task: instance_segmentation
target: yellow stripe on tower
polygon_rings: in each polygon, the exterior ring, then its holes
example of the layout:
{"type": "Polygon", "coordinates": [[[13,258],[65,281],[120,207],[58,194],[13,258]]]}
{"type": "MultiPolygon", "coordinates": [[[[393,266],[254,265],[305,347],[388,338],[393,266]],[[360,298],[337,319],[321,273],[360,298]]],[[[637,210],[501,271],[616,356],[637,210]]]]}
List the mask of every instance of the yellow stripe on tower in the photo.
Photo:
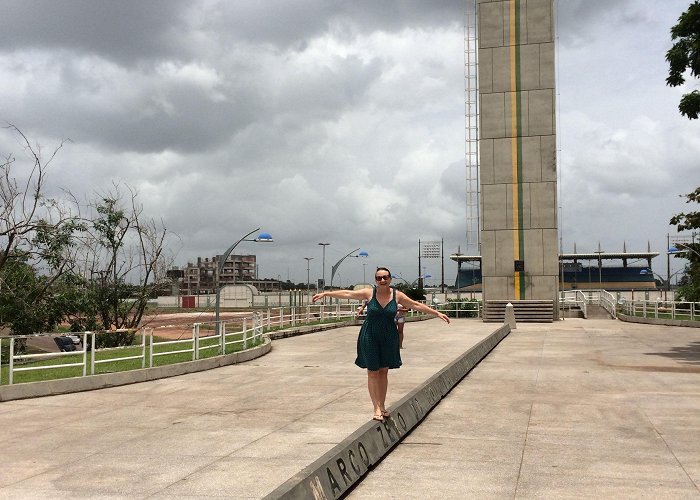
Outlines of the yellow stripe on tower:
{"type": "MultiPolygon", "coordinates": [[[[512,210],[513,228],[514,260],[520,260],[520,249],[518,233],[519,231],[519,215],[518,210],[519,206],[518,189],[518,159],[517,98],[516,33],[516,0],[510,0],[509,25],[510,85],[511,93],[511,150],[513,183],[512,186],[512,210]]],[[[515,297],[520,298],[520,272],[514,272],[514,279],[515,297]]]]}

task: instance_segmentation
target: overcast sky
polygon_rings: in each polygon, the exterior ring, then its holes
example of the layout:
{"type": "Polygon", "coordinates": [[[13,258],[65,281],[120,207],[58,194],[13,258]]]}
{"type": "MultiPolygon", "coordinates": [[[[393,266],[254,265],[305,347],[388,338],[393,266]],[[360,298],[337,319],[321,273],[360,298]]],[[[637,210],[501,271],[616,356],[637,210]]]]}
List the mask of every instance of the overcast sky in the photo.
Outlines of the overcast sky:
{"type": "MultiPolygon", "coordinates": [[[[321,278],[322,242],[327,242],[325,264],[328,281],[332,264],[359,246],[370,258],[345,260],[333,284],[357,282],[383,264],[412,282],[418,275],[418,240],[444,240],[446,256],[466,247],[464,141],[463,25],[465,0],[435,1],[225,0],[0,0],[3,24],[0,34],[0,122],[12,123],[47,150],[70,137],[50,170],[51,189],[88,195],[120,181],[136,188],[146,211],[180,237],[176,264],[222,253],[231,243],[258,226],[275,237],[275,244],[241,243],[236,253],[257,253],[260,276],[306,282],[306,257],[311,257],[310,280],[321,278]]],[[[671,45],[669,31],[690,0],[562,0],[557,3],[558,132],[563,251],[606,251],[647,251],[647,243],[663,255],[654,259],[654,270],[665,276],[666,234],[676,232],[667,222],[674,213],[692,208],[680,196],[699,186],[700,122],[680,117],[676,107],[681,94],[693,87],[667,88],[665,53],[671,45]]],[[[21,156],[16,137],[0,131],[0,153],[21,156]]],[[[422,260],[431,283],[439,283],[440,261],[422,260]]],[[[445,258],[445,283],[453,284],[457,264],[445,258]]]]}

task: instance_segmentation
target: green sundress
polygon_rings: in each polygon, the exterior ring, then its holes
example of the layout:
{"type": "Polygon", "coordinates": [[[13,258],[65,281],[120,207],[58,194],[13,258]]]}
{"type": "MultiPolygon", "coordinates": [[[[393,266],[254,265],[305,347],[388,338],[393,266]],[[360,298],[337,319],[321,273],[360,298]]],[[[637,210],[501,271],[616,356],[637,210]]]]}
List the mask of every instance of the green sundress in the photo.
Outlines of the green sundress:
{"type": "Polygon", "coordinates": [[[396,290],[392,288],[392,298],[385,307],[381,306],[376,297],[376,287],[374,287],[372,298],[368,303],[366,309],[366,318],[360,330],[357,342],[357,357],[354,363],[360,367],[375,371],[381,368],[399,368],[402,363],[400,355],[398,330],[394,321],[397,311],[396,290]]]}

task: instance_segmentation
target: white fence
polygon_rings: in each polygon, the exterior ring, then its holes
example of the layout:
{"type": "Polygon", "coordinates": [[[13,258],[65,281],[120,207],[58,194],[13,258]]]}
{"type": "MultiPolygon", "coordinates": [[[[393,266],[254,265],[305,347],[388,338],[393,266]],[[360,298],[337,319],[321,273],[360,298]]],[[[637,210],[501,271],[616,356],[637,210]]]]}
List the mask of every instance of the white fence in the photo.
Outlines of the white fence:
{"type": "Polygon", "coordinates": [[[203,352],[214,349],[220,354],[231,352],[230,346],[238,345],[244,350],[259,343],[264,330],[264,319],[262,314],[256,313],[243,320],[241,328],[231,327],[232,321],[221,321],[218,329],[216,324],[197,323],[193,325],[191,338],[171,340],[154,339],[152,328],[144,328],[135,333],[141,337],[139,344],[128,346],[95,348],[97,335],[112,333],[110,332],[84,332],[77,334],[80,338],[81,349],[73,351],[30,354],[16,353],[16,342],[34,337],[55,337],[55,334],[43,334],[31,336],[12,336],[6,339],[0,339],[0,349],[5,341],[9,344],[7,370],[8,384],[14,384],[15,374],[23,372],[74,367],[82,367],[82,376],[95,375],[97,365],[129,360],[141,360],[141,368],[154,366],[156,358],[178,354],[191,354],[191,360],[199,360],[203,352]],[[58,360],[55,364],[25,366],[35,360],[58,360]],[[69,358],[71,362],[59,362],[63,358],[69,358]],[[113,355],[120,352],[126,355],[113,355]]]}
{"type": "MultiPolygon", "coordinates": [[[[140,368],[153,367],[161,357],[186,354],[192,361],[211,356],[210,351],[215,350],[217,355],[228,353],[238,348],[244,350],[258,343],[265,330],[281,329],[309,324],[357,319],[357,313],[360,303],[356,301],[334,301],[334,303],[291,307],[279,307],[253,313],[247,317],[216,322],[201,322],[192,324],[191,336],[179,339],[162,339],[155,336],[152,328],[144,328],[134,333],[140,337],[138,344],[129,346],[92,348],[97,345],[96,336],[110,333],[109,331],[75,333],[80,339],[80,348],[74,351],[33,354],[17,353],[16,342],[36,337],[57,337],[57,334],[42,334],[30,336],[12,336],[0,339],[0,347],[9,345],[7,376],[9,385],[15,383],[15,375],[24,372],[72,367],[82,367],[82,376],[93,375],[99,372],[98,365],[132,360],[140,361],[140,368]],[[31,361],[56,360],[55,364],[36,365],[31,361]],[[67,357],[66,362],[60,362],[67,357]]],[[[453,302],[440,304],[436,301],[431,305],[457,317],[481,316],[480,302],[453,302]]],[[[417,311],[408,311],[407,316],[417,315],[417,311]]],[[[0,357],[0,378],[2,375],[2,361],[0,357]]]]}
{"type": "MultiPolygon", "coordinates": [[[[14,383],[15,374],[28,371],[47,370],[72,367],[82,367],[82,376],[95,375],[98,365],[129,360],[141,360],[141,368],[153,367],[157,358],[179,354],[189,354],[191,360],[198,360],[203,353],[214,350],[220,355],[238,348],[244,350],[257,344],[265,330],[278,329],[319,322],[350,320],[357,318],[358,302],[345,301],[331,304],[308,305],[303,307],[286,307],[272,308],[240,319],[215,322],[202,322],[193,324],[191,337],[172,340],[154,338],[153,329],[144,328],[135,333],[140,336],[140,344],[121,347],[90,348],[96,345],[96,336],[111,332],[84,332],[73,334],[80,338],[81,350],[33,354],[16,353],[16,342],[36,337],[56,337],[56,334],[42,334],[30,336],[12,336],[0,340],[0,348],[9,343],[7,370],[9,385],[14,383]],[[59,360],[54,364],[26,366],[30,361],[49,360],[59,360]],[[70,358],[70,362],[60,362],[61,358],[70,358]],[[125,353],[121,356],[114,353],[125,353]]],[[[0,357],[0,383],[2,383],[2,361],[0,357]]]]}
{"type": "Polygon", "coordinates": [[[656,301],[622,301],[619,305],[619,309],[621,313],[629,316],[633,316],[658,319],[686,320],[687,321],[700,321],[700,302],[679,302],[655,300],[656,301]]]}

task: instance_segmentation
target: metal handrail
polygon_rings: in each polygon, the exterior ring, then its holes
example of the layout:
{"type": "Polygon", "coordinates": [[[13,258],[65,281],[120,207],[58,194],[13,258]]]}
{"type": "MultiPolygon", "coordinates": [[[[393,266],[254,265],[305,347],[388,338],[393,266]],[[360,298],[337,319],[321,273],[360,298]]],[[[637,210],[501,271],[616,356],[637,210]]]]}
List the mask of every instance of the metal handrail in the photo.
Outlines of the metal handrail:
{"type": "Polygon", "coordinates": [[[586,290],[585,293],[580,290],[571,290],[563,291],[560,297],[560,307],[567,305],[575,304],[582,308],[584,318],[588,318],[587,309],[587,305],[600,305],[610,314],[612,318],[616,318],[617,314],[616,312],[617,306],[615,297],[610,291],[602,290],[586,290]]]}
{"type": "Polygon", "coordinates": [[[582,291],[578,290],[569,290],[567,291],[562,291],[560,299],[560,308],[564,309],[564,306],[568,305],[570,310],[573,305],[581,308],[584,319],[588,317],[587,307],[588,303],[588,299],[582,291]],[[573,297],[569,296],[573,295],[573,297]]]}
{"type": "Polygon", "coordinates": [[[615,296],[611,293],[604,290],[600,290],[599,295],[600,305],[610,314],[612,318],[616,318],[616,301],[615,296]]]}
{"type": "MultiPolygon", "coordinates": [[[[208,344],[213,335],[201,335],[202,325],[212,324],[216,328],[216,322],[192,324],[192,338],[160,341],[153,339],[153,328],[144,328],[139,331],[142,337],[140,345],[130,346],[96,348],[95,336],[98,334],[111,332],[87,332],[75,333],[82,337],[82,349],[69,352],[57,352],[34,354],[15,354],[15,340],[39,337],[56,337],[55,333],[9,336],[8,383],[14,384],[14,374],[34,370],[46,370],[70,367],[83,367],[82,376],[95,375],[96,365],[140,358],[142,368],[153,367],[155,358],[176,354],[190,353],[193,361],[200,358],[200,352],[216,348],[219,355],[227,353],[229,346],[239,344],[243,350],[257,343],[265,329],[300,325],[330,319],[356,319],[359,303],[335,304],[270,309],[265,312],[255,312],[250,317],[242,318],[242,328],[227,332],[227,326],[238,320],[220,321],[222,327],[217,343],[208,344]],[[17,366],[17,362],[36,359],[75,357],[81,355],[83,359],[75,362],[41,366],[17,366]],[[121,356],[105,359],[99,359],[100,353],[129,349],[139,349],[140,353],[135,355],[121,356]],[[166,346],[179,346],[173,350],[162,350],[166,346]],[[208,339],[204,346],[201,339],[208,339]]],[[[1,348],[4,339],[0,339],[1,348]]]]}

